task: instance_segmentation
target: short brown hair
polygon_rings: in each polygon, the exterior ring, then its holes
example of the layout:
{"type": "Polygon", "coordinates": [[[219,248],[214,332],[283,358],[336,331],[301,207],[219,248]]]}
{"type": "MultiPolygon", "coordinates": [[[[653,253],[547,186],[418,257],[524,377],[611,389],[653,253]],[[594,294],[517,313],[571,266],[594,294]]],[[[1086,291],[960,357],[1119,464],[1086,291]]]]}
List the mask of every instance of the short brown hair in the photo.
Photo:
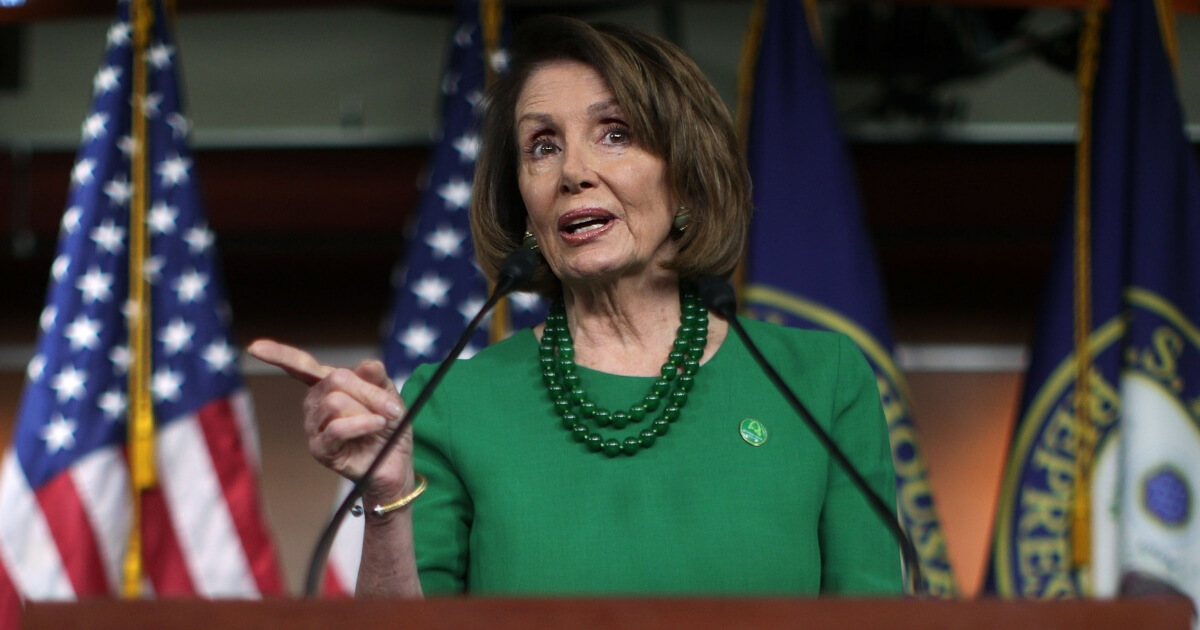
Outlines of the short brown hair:
{"type": "MultiPolygon", "coordinates": [[[[486,275],[494,281],[499,264],[508,253],[521,245],[528,213],[519,191],[517,172],[519,150],[516,137],[515,108],[527,78],[549,61],[572,60],[589,65],[601,75],[623,111],[635,137],[642,146],[665,161],[671,194],[692,215],[690,224],[680,239],[678,255],[667,266],[686,278],[709,274],[728,276],[740,260],[746,244],[752,206],[749,176],[728,111],[711,83],[689,57],[665,39],[628,26],[609,24],[589,24],[573,18],[547,16],[530,19],[517,28],[510,69],[495,85],[486,102],[482,134],[482,146],[475,173],[471,223],[478,262],[486,275]]],[[[561,292],[560,282],[543,263],[533,281],[524,288],[553,296],[561,292]]]]}

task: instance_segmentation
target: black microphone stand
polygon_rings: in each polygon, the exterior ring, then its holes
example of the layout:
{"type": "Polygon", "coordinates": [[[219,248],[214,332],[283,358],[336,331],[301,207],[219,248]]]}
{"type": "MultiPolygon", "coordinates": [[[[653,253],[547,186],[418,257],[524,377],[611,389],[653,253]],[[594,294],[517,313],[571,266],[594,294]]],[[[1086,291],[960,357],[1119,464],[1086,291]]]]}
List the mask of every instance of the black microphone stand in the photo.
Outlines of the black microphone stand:
{"type": "Polygon", "coordinates": [[[367,481],[371,479],[387,453],[415,418],[465,347],[483,319],[503,296],[531,278],[539,263],[539,255],[531,249],[519,248],[509,254],[501,264],[496,287],[462,334],[445,359],[441,362],[428,382],[409,407],[399,423],[368,467],[339,506],[321,535],[311,555],[305,582],[305,596],[311,598],[316,597],[326,560],[337,531],[346,515],[362,495],[367,481]]]}
{"type": "Polygon", "coordinates": [[[913,545],[897,521],[893,508],[888,508],[883,500],[873,491],[857,469],[848,459],[831,437],[815,420],[811,413],[762,354],[736,317],[736,298],[731,287],[724,279],[716,276],[704,276],[696,282],[701,297],[709,308],[728,321],[756,361],[779,391],[783,395],[833,459],[864,496],[873,510],[899,544],[904,562],[908,568],[912,591],[915,595],[924,596],[926,592],[918,555],[913,545]]]}

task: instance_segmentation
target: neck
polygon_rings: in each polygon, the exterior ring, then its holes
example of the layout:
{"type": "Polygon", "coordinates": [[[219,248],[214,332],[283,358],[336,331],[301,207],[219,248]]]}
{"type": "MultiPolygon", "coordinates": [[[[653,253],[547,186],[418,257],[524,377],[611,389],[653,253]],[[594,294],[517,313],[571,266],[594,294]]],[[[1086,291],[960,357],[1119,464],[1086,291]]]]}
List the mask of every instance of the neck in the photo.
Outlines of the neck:
{"type": "MultiPolygon", "coordinates": [[[[678,277],[671,277],[645,282],[632,286],[594,288],[564,287],[563,299],[575,351],[575,360],[578,365],[608,373],[629,376],[657,376],[675,340],[681,314],[678,277]]],[[[713,314],[709,324],[709,341],[701,362],[707,361],[720,346],[727,334],[727,323],[713,314]]]]}

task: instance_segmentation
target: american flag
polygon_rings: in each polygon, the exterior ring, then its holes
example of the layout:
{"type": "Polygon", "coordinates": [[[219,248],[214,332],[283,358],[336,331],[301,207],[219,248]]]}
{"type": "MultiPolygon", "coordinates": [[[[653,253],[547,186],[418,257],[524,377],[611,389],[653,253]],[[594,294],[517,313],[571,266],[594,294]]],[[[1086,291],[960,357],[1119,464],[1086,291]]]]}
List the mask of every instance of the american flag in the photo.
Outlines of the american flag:
{"type": "Polygon", "coordinates": [[[118,594],[132,519],[131,483],[127,453],[127,374],[131,364],[126,317],[129,295],[132,116],[146,117],[147,200],[145,277],[150,284],[151,344],[148,376],[156,427],[155,451],[158,486],[142,495],[143,592],[171,596],[246,597],[283,593],[283,583],[275,549],[263,516],[257,480],[259,468],[257,436],[240,373],[211,229],[206,222],[187,138],[190,125],[182,113],[175,69],[177,57],[165,11],[158,5],[143,59],[135,59],[129,0],[122,0],[107,36],[105,58],[93,81],[93,105],[85,121],[43,312],[36,354],[30,362],[14,436],[0,472],[0,605],[5,612],[0,624],[14,621],[18,599],[59,600],[118,594]],[[146,64],[145,97],[134,97],[133,63],[146,64]]]}
{"type": "MultiPolygon", "coordinates": [[[[429,183],[419,202],[416,228],[407,251],[407,265],[399,267],[393,276],[394,302],[384,330],[383,355],[388,372],[399,388],[418,364],[442,360],[487,298],[489,286],[475,263],[468,216],[476,157],[481,145],[478,133],[478,108],[485,91],[486,60],[497,73],[507,67],[507,56],[502,47],[489,54],[485,49],[480,0],[460,0],[457,5],[448,70],[442,79],[442,131],[432,155],[429,183]]],[[[346,519],[333,545],[325,579],[324,593],[331,595],[353,591],[361,552],[362,519],[346,519]]],[[[512,330],[533,325],[544,319],[545,308],[537,294],[515,293],[509,296],[512,330]]],[[[481,328],[463,353],[465,359],[488,344],[488,331],[481,328]]]]}

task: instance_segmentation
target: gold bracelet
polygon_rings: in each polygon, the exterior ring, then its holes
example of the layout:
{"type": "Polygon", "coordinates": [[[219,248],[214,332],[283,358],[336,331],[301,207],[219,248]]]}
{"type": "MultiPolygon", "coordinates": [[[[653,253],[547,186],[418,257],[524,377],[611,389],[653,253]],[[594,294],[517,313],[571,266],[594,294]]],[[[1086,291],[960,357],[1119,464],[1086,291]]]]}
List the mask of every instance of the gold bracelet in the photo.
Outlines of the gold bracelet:
{"type": "Polygon", "coordinates": [[[382,517],[391,512],[402,508],[410,504],[422,494],[427,489],[427,481],[426,477],[418,473],[414,473],[414,477],[417,483],[416,488],[408,494],[391,503],[384,505],[376,505],[370,512],[377,517],[382,517]]]}

